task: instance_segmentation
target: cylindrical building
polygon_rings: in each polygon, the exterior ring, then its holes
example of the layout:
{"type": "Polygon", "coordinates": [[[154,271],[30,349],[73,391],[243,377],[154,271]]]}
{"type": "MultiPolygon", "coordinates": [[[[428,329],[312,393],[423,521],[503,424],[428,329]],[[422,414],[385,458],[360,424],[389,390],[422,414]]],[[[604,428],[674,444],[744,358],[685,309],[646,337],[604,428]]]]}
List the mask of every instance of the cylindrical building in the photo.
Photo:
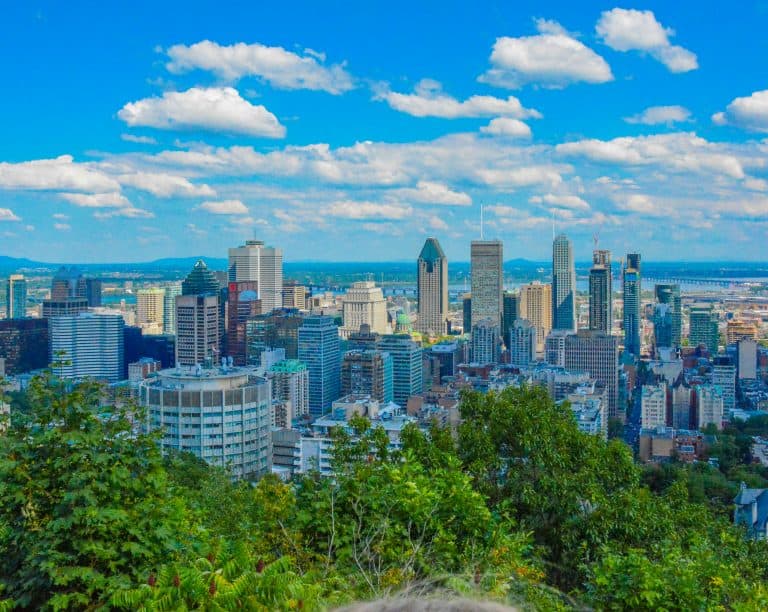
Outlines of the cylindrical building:
{"type": "Polygon", "coordinates": [[[198,366],[173,368],[160,371],[157,375],[141,381],[139,388],[140,403],[147,409],[146,419],[149,430],[162,430],[161,445],[162,449],[174,449],[191,453],[211,464],[226,467],[236,477],[259,477],[271,472],[271,450],[270,417],[271,397],[269,381],[255,375],[255,369],[226,367],[206,369],[198,366]]]}

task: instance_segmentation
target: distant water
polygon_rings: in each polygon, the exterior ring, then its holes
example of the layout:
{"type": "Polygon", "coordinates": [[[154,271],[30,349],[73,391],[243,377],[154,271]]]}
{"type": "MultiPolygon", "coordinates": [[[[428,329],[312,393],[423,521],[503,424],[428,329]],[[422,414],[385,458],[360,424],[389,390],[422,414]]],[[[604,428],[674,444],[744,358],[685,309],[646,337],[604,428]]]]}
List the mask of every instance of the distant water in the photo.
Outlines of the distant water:
{"type": "Polygon", "coordinates": [[[102,304],[105,306],[119,306],[123,299],[127,305],[132,305],[136,303],[136,298],[134,294],[106,294],[102,296],[102,304]]]}

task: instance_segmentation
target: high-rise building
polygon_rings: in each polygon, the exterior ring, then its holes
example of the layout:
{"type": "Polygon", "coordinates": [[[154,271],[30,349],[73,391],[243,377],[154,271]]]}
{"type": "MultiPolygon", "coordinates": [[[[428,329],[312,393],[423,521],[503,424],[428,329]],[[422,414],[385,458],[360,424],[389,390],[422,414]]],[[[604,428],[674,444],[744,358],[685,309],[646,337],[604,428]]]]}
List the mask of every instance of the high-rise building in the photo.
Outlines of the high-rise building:
{"type": "Polygon", "coordinates": [[[54,365],[54,372],[61,377],[78,379],[88,377],[115,383],[124,377],[124,320],[120,314],[97,314],[89,312],[83,312],[77,315],[56,317],[49,320],[50,340],[50,360],[54,365]]]}
{"type": "Polygon", "coordinates": [[[220,289],[219,281],[215,273],[209,269],[203,260],[198,260],[195,264],[192,270],[182,282],[182,289],[181,294],[185,296],[190,295],[214,295],[218,297],[220,289]]]}
{"type": "Polygon", "coordinates": [[[520,286],[520,317],[527,320],[535,327],[537,335],[537,352],[543,352],[545,339],[552,328],[552,308],[551,285],[535,282],[520,286]]]}
{"type": "Polygon", "coordinates": [[[701,345],[705,346],[711,355],[716,355],[718,351],[719,340],[718,317],[711,304],[696,303],[691,306],[689,318],[689,345],[695,347],[701,345]]]}
{"type": "Polygon", "coordinates": [[[346,396],[351,394],[358,395],[366,395],[382,403],[394,402],[393,362],[389,353],[375,350],[353,350],[345,353],[341,364],[341,395],[346,396]]]}
{"type": "Polygon", "coordinates": [[[340,366],[341,358],[338,328],[332,317],[314,315],[305,318],[302,325],[298,330],[298,359],[307,365],[309,373],[309,398],[310,414],[315,417],[323,415],[330,410],[333,402],[340,397],[340,366]]]}
{"type": "Polygon", "coordinates": [[[381,289],[377,287],[373,281],[361,281],[353,283],[342,298],[342,307],[343,325],[340,331],[342,337],[346,338],[351,334],[359,331],[362,325],[368,325],[374,333],[385,334],[391,331],[388,321],[387,305],[381,289]]]}
{"type": "Polygon", "coordinates": [[[755,340],[746,338],[737,341],[737,374],[738,380],[757,380],[757,344],[755,340]]]}
{"type": "Polygon", "coordinates": [[[507,342],[513,324],[520,316],[520,294],[513,292],[504,292],[503,297],[502,338],[504,342],[507,342]]]}
{"type": "Polygon", "coordinates": [[[65,298],[61,299],[53,299],[43,300],[42,305],[42,317],[48,319],[63,316],[73,316],[88,310],[88,306],[87,299],[83,298],[65,298]]]}
{"type": "Polygon", "coordinates": [[[139,289],[136,293],[136,324],[140,327],[144,333],[156,335],[163,333],[164,308],[165,304],[165,289],[157,287],[139,289]]]}
{"type": "Polygon", "coordinates": [[[642,288],[641,279],[641,258],[639,253],[627,253],[622,273],[624,348],[626,352],[636,357],[640,357],[641,346],[640,341],[641,299],[642,288]]]}
{"type": "Polygon", "coordinates": [[[176,341],[176,362],[181,365],[190,366],[201,364],[217,364],[221,358],[220,351],[219,299],[217,294],[194,294],[176,296],[176,322],[177,326],[176,341]]]}
{"type": "Polygon", "coordinates": [[[407,406],[408,397],[420,394],[423,390],[423,377],[422,348],[407,335],[385,335],[379,341],[377,347],[380,351],[389,353],[392,359],[393,377],[393,394],[394,402],[403,407],[407,406]]]}
{"type": "Polygon", "coordinates": [[[667,388],[664,382],[653,385],[643,385],[641,389],[641,428],[646,429],[654,429],[661,426],[666,426],[667,416],[667,388]]]}
{"type": "Polygon", "coordinates": [[[139,402],[147,409],[147,420],[150,431],[161,431],[159,442],[162,450],[172,449],[191,453],[210,464],[226,468],[236,477],[260,477],[271,472],[271,402],[270,383],[250,368],[177,368],[162,370],[155,376],[139,382],[139,402]]]}
{"type": "Polygon", "coordinates": [[[575,333],[570,330],[560,329],[550,331],[545,341],[545,347],[544,352],[545,360],[548,364],[559,367],[565,367],[565,339],[568,334],[575,333]]]}
{"type": "Polygon", "coordinates": [[[433,345],[429,350],[430,354],[439,362],[439,377],[442,381],[443,377],[456,375],[458,369],[458,365],[463,362],[463,345],[456,341],[450,342],[443,342],[433,345]]]}
{"type": "Polygon", "coordinates": [[[589,274],[589,329],[603,332],[610,335],[612,331],[613,318],[612,305],[612,280],[611,257],[610,250],[594,250],[593,255],[593,264],[589,274]]]}
{"type": "Polygon", "coordinates": [[[473,363],[484,365],[489,364],[494,364],[499,362],[499,350],[500,344],[499,331],[499,327],[494,320],[488,319],[480,319],[473,322],[471,338],[471,358],[473,363]]]}
{"type": "Polygon", "coordinates": [[[679,347],[681,343],[682,319],[682,308],[680,290],[679,284],[657,284],[655,287],[655,295],[657,304],[663,304],[667,306],[667,309],[663,309],[669,318],[670,333],[669,344],[660,344],[657,337],[657,346],[679,347]]]}
{"type": "Polygon", "coordinates": [[[754,322],[737,319],[733,319],[728,321],[726,329],[726,343],[730,345],[736,343],[742,339],[750,339],[757,340],[759,333],[758,327],[754,322]]]}
{"type": "Polygon", "coordinates": [[[571,242],[564,234],[560,234],[553,240],[552,271],[552,328],[572,331],[576,331],[576,314],[575,309],[576,281],[575,266],[571,242]]]}
{"type": "Polygon", "coordinates": [[[287,359],[278,362],[269,368],[269,376],[272,386],[272,399],[276,400],[290,402],[293,417],[303,417],[309,415],[309,372],[307,366],[303,362],[294,359],[288,360],[287,359]]]}
{"type": "Polygon", "coordinates": [[[87,300],[85,283],[85,279],[80,271],[73,267],[69,268],[62,266],[53,277],[51,288],[51,299],[58,301],[65,300],[69,298],[83,298],[87,300]]]}
{"type": "Polygon", "coordinates": [[[719,387],[722,392],[723,400],[723,407],[726,415],[730,415],[730,411],[736,407],[735,401],[736,397],[735,391],[736,383],[736,367],[729,356],[719,356],[714,358],[712,372],[712,384],[719,387]]]}
{"type": "Polygon", "coordinates": [[[92,278],[85,278],[85,297],[90,308],[97,308],[102,306],[102,282],[100,279],[92,278]]]}
{"type": "Polygon", "coordinates": [[[164,296],[163,315],[163,334],[176,334],[176,317],[175,298],[182,293],[181,283],[170,283],[164,287],[165,292],[164,296]]]}
{"type": "Polygon", "coordinates": [[[282,296],[283,294],[283,308],[290,309],[307,310],[307,287],[300,284],[295,280],[289,280],[284,282],[282,296]]]}
{"type": "Polygon", "coordinates": [[[696,388],[696,399],[697,425],[699,429],[703,429],[708,425],[713,424],[718,430],[722,429],[724,414],[724,402],[722,389],[714,385],[701,385],[696,388]]]}
{"type": "Polygon", "coordinates": [[[465,294],[462,299],[462,328],[464,334],[469,334],[471,331],[471,311],[472,307],[471,300],[471,294],[465,294]]]}
{"type": "Polygon", "coordinates": [[[692,394],[692,389],[681,380],[672,386],[671,392],[672,406],[672,426],[676,429],[690,429],[692,394]]]}
{"type": "Polygon", "coordinates": [[[0,358],[5,359],[5,373],[9,376],[44,368],[49,364],[49,323],[47,319],[30,319],[18,319],[0,320],[0,358]]]}
{"type": "Polygon", "coordinates": [[[511,365],[526,366],[535,361],[536,355],[537,335],[537,331],[535,326],[525,319],[517,319],[513,325],[508,340],[508,347],[511,365]]]}
{"type": "Polygon", "coordinates": [[[256,365],[260,364],[260,357],[263,351],[273,349],[284,349],[286,359],[298,359],[298,331],[304,321],[305,316],[296,309],[279,309],[266,314],[257,315],[246,322],[246,352],[248,364],[256,365]]]}
{"type": "Polygon", "coordinates": [[[264,312],[283,307],[283,254],[281,249],[265,245],[264,241],[252,240],[247,240],[245,244],[239,247],[229,249],[229,262],[228,277],[230,282],[241,281],[257,281],[259,288],[259,297],[262,301],[264,312]]]}
{"type": "Polygon", "coordinates": [[[444,335],[447,331],[448,303],[448,261],[439,243],[436,238],[428,238],[421,251],[417,261],[417,298],[418,302],[417,329],[421,333],[432,336],[444,335]]]}
{"type": "Polygon", "coordinates": [[[618,395],[618,383],[619,355],[617,338],[598,330],[579,330],[576,334],[566,335],[565,340],[565,367],[569,370],[588,372],[592,378],[605,386],[608,396],[608,417],[624,420],[625,416],[624,408],[619,406],[618,395]]]}
{"type": "Polygon", "coordinates": [[[11,274],[6,285],[6,319],[17,319],[26,318],[27,286],[27,282],[23,275],[19,274],[11,274]]]}
{"type": "Polygon", "coordinates": [[[230,282],[228,286],[227,317],[227,352],[233,359],[235,365],[244,366],[247,362],[247,322],[261,313],[261,302],[258,298],[258,284],[254,281],[241,281],[239,282],[230,282]]]}
{"type": "Polygon", "coordinates": [[[499,239],[490,241],[471,241],[471,326],[474,327],[476,321],[489,320],[501,330],[501,324],[503,309],[503,244],[499,239]]]}

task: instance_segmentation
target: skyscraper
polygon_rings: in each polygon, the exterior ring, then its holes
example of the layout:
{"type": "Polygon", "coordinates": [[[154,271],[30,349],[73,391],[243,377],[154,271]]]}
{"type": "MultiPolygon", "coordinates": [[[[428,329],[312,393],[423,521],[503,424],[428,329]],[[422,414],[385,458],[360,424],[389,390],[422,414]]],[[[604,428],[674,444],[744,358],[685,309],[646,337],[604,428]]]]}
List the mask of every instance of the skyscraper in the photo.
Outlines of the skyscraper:
{"type": "Polygon", "coordinates": [[[472,241],[471,246],[471,319],[470,323],[474,327],[476,321],[485,319],[489,320],[501,329],[501,322],[503,310],[503,244],[499,239],[490,241],[472,241]]]}
{"type": "Polygon", "coordinates": [[[309,415],[309,374],[306,364],[298,360],[292,359],[285,359],[269,367],[269,375],[272,385],[272,400],[290,401],[292,416],[301,417],[309,415]]]}
{"type": "Polygon", "coordinates": [[[176,322],[177,326],[176,341],[176,360],[179,365],[193,366],[199,364],[215,364],[219,362],[220,356],[220,340],[219,303],[217,294],[194,294],[176,296],[176,322]]]}
{"type": "Polygon", "coordinates": [[[54,372],[64,378],[83,378],[87,377],[114,382],[122,380],[124,372],[124,352],[123,348],[124,336],[124,320],[120,314],[97,314],[89,312],[83,312],[76,315],[56,317],[49,320],[50,338],[50,363],[55,363],[54,372]]]}
{"type": "Polygon", "coordinates": [[[5,371],[7,375],[13,375],[38,369],[45,368],[49,363],[49,319],[37,318],[29,318],[26,319],[0,320],[0,358],[5,359],[5,371]]]}
{"type": "Polygon", "coordinates": [[[610,251],[604,250],[594,250],[593,255],[593,264],[589,276],[589,329],[611,334],[613,317],[612,310],[612,280],[610,251]]]}
{"type": "Polygon", "coordinates": [[[247,321],[261,313],[261,302],[258,298],[257,288],[258,284],[254,281],[241,281],[239,282],[230,282],[228,286],[227,317],[227,354],[232,357],[235,365],[244,366],[247,362],[247,321]]]}
{"type": "Polygon", "coordinates": [[[513,325],[508,339],[510,359],[510,364],[521,366],[526,366],[535,360],[536,354],[537,333],[535,327],[528,321],[524,319],[518,319],[513,325]]]}
{"type": "Polygon", "coordinates": [[[393,401],[402,407],[406,407],[408,398],[414,395],[420,394],[423,390],[423,377],[422,348],[407,335],[388,335],[381,338],[376,346],[378,350],[389,353],[392,359],[393,377],[393,401]]]}
{"type": "Polygon", "coordinates": [[[499,347],[500,343],[499,332],[499,327],[492,319],[481,319],[473,323],[471,339],[471,358],[473,363],[484,365],[489,364],[494,364],[499,362],[499,347]]]}
{"type": "Polygon", "coordinates": [[[551,285],[535,282],[520,286],[520,317],[527,320],[535,327],[537,335],[537,351],[543,351],[545,339],[552,327],[552,310],[551,285]]]}
{"type": "Polygon", "coordinates": [[[639,358],[641,349],[640,342],[641,294],[641,281],[640,254],[630,252],[626,257],[622,277],[623,299],[623,312],[624,346],[626,352],[639,358]]]}
{"type": "Polygon", "coordinates": [[[170,283],[164,287],[165,292],[164,296],[163,317],[163,334],[176,334],[176,315],[175,300],[176,296],[181,295],[181,283],[170,283]]]}
{"type": "Polygon", "coordinates": [[[448,262],[436,238],[428,238],[421,251],[417,263],[417,297],[418,301],[417,330],[423,334],[435,336],[444,335],[447,331],[448,301],[448,262]]]}
{"type": "Polygon", "coordinates": [[[309,409],[312,416],[321,416],[331,409],[332,402],[340,397],[340,365],[341,359],[339,333],[333,318],[315,315],[305,318],[302,325],[298,330],[298,358],[307,365],[309,372],[309,409]]]}
{"type": "Polygon", "coordinates": [[[51,289],[51,300],[60,301],[77,298],[87,300],[87,307],[101,307],[102,282],[98,279],[84,277],[82,273],[75,267],[68,268],[63,265],[53,277],[51,289]]]}
{"type": "Polygon", "coordinates": [[[682,317],[682,308],[679,284],[657,284],[655,287],[655,295],[657,303],[666,305],[668,309],[668,314],[670,321],[670,333],[669,344],[656,344],[660,346],[678,347],[681,343],[682,317]]]}
{"type": "Polygon", "coordinates": [[[203,260],[198,260],[194,265],[193,269],[182,282],[182,295],[214,295],[218,298],[220,287],[219,282],[214,272],[210,270],[203,260]]]}
{"type": "Polygon", "coordinates": [[[157,287],[139,289],[136,293],[136,324],[140,327],[144,333],[157,335],[163,333],[164,308],[165,304],[165,289],[157,287]]]}
{"type": "Polygon", "coordinates": [[[689,344],[694,347],[704,344],[711,355],[717,355],[719,340],[718,317],[711,304],[698,303],[691,306],[689,320],[690,325],[689,334],[689,344]]]}
{"type": "Polygon", "coordinates": [[[373,281],[361,281],[353,283],[342,298],[343,327],[339,330],[343,338],[347,338],[350,334],[359,332],[361,325],[368,325],[373,332],[383,334],[391,331],[388,321],[388,316],[386,302],[381,288],[376,287],[373,281]]]}
{"type": "Polygon", "coordinates": [[[341,364],[341,392],[342,396],[353,394],[358,395],[368,395],[382,403],[392,402],[394,398],[393,377],[393,362],[389,353],[375,350],[353,350],[345,353],[341,364]]]}
{"type": "Polygon", "coordinates": [[[26,317],[27,287],[27,282],[23,275],[17,274],[11,274],[6,285],[6,319],[18,319],[26,317]]]}
{"type": "Polygon", "coordinates": [[[510,332],[514,323],[520,317],[520,294],[512,292],[504,292],[503,297],[502,339],[506,343],[508,340],[510,332]]]}
{"type": "Polygon", "coordinates": [[[552,328],[576,331],[575,299],[576,291],[576,280],[575,267],[571,242],[564,234],[560,234],[553,240],[552,271],[552,328]]]}
{"type": "Polygon", "coordinates": [[[265,245],[264,241],[254,240],[248,240],[244,245],[229,249],[229,262],[228,277],[230,282],[241,281],[257,281],[259,288],[259,295],[265,313],[283,306],[283,254],[281,249],[265,245]]]}
{"type": "Polygon", "coordinates": [[[565,340],[565,369],[588,372],[591,377],[605,386],[608,394],[608,417],[623,419],[625,415],[623,408],[619,406],[618,397],[618,371],[619,367],[617,338],[598,330],[579,330],[576,334],[566,335],[565,340]]]}

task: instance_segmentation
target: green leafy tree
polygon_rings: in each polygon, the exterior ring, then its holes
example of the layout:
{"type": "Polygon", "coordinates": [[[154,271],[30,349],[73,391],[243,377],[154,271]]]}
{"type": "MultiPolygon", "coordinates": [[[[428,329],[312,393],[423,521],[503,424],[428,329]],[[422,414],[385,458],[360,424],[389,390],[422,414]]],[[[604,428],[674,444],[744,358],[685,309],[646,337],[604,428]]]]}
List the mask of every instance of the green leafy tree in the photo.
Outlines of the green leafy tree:
{"type": "Polygon", "coordinates": [[[103,389],[92,382],[71,386],[48,375],[33,380],[28,394],[33,409],[0,439],[0,522],[7,530],[0,553],[0,579],[10,597],[21,607],[61,609],[84,608],[104,601],[109,593],[126,586],[161,559],[172,558],[190,533],[179,502],[168,495],[166,475],[155,439],[136,431],[133,419],[139,416],[127,407],[103,408],[103,389]]]}

